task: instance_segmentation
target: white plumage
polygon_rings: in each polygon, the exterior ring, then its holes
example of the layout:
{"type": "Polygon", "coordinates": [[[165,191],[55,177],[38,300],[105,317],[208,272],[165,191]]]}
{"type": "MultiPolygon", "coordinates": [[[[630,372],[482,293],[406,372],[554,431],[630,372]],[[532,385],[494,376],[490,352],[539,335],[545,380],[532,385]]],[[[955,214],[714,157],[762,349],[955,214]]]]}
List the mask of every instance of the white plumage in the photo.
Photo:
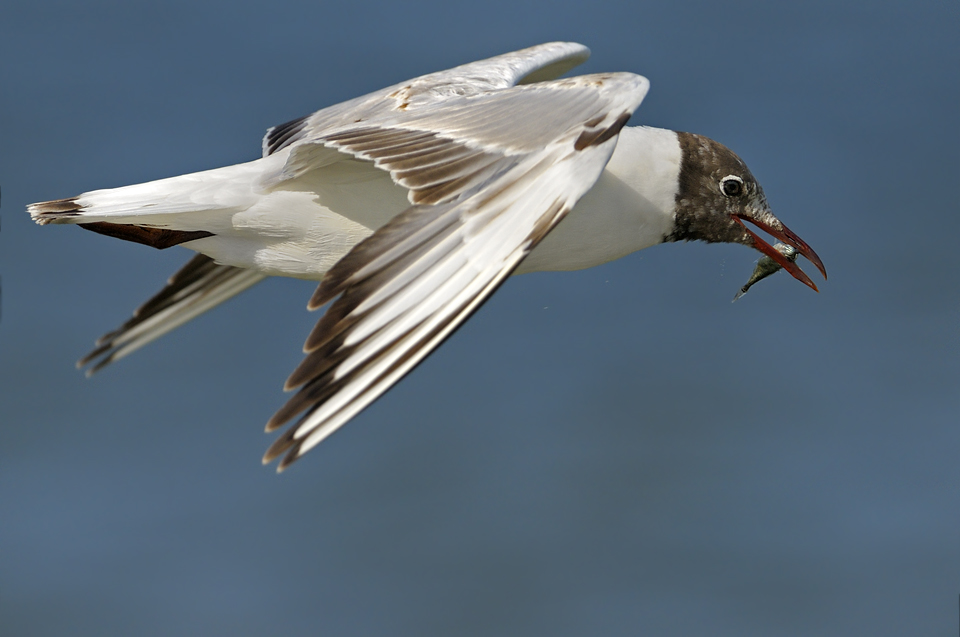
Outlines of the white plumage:
{"type": "Polygon", "coordinates": [[[624,72],[553,80],[586,58],[590,51],[579,44],[551,43],[431,74],[337,105],[269,130],[263,141],[263,158],[248,163],[29,206],[37,223],[75,223],[95,231],[163,248],[178,244],[200,253],[127,323],[103,338],[81,365],[100,357],[91,372],[129,353],[270,275],[321,280],[310,308],[334,301],[305,343],[306,358],[287,382],[287,389],[300,389],[266,426],[270,431],[305,413],[266,453],[265,462],[286,453],[281,470],[354,416],[409,371],[467,318],[522,262],[521,271],[577,269],[596,265],[665,240],[673,230],[683,154],[677,132],[645,128],[622,128],[649,89],[646,78],[624,72]]]}

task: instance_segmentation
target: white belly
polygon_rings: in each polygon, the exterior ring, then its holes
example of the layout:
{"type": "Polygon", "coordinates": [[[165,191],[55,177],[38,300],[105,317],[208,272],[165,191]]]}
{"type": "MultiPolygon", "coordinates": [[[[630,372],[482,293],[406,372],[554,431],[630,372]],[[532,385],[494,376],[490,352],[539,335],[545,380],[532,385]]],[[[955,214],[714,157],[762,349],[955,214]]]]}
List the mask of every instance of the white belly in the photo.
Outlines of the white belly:
{"type": "Polygon", "coordinates": [[[391,218],[409,206],[406,190],[394,184],[388,174],[365,162],[346,160],[288,181],[261,195],[247,209],[229,212],[229,229],[213,236],[183,244],[184,246],[212,257],[220,263],[258,270],[265,274],[317,280],[354,246],[391,218]]]}
{"type": "MultiPolygon", "coordinates": [[[[406,190],[394,184],[387,173],[376,168],[370,163],[347,159],[311,172],[256,196],[246,209],[229,211],[229,220],[215,236],[182,244],[226,264],[254,269],[269,275],[318,279],[355,245],[409,205],[406,190]]],[[[600,179],[558,226],[535,248],[518,269],[517,273],[553,270],[573,270],[593,267],[658,243],[670,232],[680,157],[679,145],[674,131],[638,127],[623,129],[617,148],[600,179]]]]}

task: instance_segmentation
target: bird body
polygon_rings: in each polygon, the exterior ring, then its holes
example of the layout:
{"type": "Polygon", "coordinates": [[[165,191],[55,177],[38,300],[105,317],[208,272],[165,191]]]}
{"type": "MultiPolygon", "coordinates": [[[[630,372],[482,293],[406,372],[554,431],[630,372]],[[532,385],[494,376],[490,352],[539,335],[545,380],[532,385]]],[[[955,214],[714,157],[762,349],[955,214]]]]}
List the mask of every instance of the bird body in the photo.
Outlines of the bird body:
{"type": "Polygon", "coordinates": [[[573,43],[550,43],[417,78],[269,129],[263,141],[261,160],[29,206],[37,223],[71,223],[100,233],[161,248],[180,245],[199,253],[127,322],[98,341],[98,348],[79,363],[101,368],[269,276],[288,276],[321,281],[308,308],[332,303],[305,342],[305,358],[285,386],[298,391],[267,425],[268,432],[303,414],[267,451],[265,462],[284,454],[280,470],[336,430],[406,374],[466,319],[511,273],[589,268],[658,243],[683,240],[733,241],[757,248],[814,289],[811,279],[743,224],[745,219],[795,248],[824,272],[819,256],[771,214],[761,188],[740,158],[719,143],[693,134],[625,124],[647,93],[647,79],[627,72],[554,79],[587,57],[587,48],[573,43]]]}
{"type": "MultiPolygon", "coordinates": [[[[291,151],[287,149],[275,155],[241,164],[114,189],[88,192],[75,199],[83,211],[78,217],[67,217],[72,222],[146,226],[185,232],[208,232],[212,235],[178,244],[213,258],[217,263],[253,270],[266,275],[321,280],[324,274],[357,244],[409,206],[408,191],[394,183],[387,172],[337,152],[337,161],[271,187],[264,186],[282,168],[291,151]]],[[[681,152],[675,131],[647,127],[624,127],[610,160],[597,182],[521,265],[516,273],[582,269],[599,265],[662,242],[671,230],[681,152]]]]}

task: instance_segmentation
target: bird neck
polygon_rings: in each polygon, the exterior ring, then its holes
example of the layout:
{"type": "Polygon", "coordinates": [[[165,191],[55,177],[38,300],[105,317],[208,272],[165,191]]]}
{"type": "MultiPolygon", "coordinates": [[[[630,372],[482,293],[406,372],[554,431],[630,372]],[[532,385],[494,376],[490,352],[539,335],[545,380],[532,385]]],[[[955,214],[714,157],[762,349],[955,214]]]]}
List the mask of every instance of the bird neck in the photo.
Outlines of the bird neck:
{"type": "Polygon", "coordinates": [[[623,128],[617,146],[606,168],[607,172],[621,180],[635,193],[637,206],[644,217],[650,217],[651,222],[660,221],[671,224],[675,213],[682,159],[682,151],[677,132],[671,130],[640,126],[623,128]]]}
{"type": "Polygon", "coordinates": [[[681,153],[677,135],[674,131],[645,127],[628,127],[621,130],[615,151],[594,187],[583,196],[571,212],[535,249],[519,269],[517,273],[548,270],[572,270],[588,268],[617,259],[647,247],[661,243],[673,231],[681,153]]]}

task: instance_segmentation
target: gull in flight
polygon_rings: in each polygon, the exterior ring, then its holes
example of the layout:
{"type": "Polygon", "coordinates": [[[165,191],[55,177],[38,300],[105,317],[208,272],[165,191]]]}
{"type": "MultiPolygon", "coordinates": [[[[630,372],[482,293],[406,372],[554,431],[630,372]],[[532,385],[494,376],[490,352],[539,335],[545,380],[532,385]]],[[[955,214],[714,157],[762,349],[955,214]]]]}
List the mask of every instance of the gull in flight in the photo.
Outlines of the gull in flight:
{"type": "Polygon", "coordinates": [[[99,339],[96,349],[77,364],[93,373],[270,276],[289,276],[320,281],[307,307],[312,310],[331,303],[305,341],[303,361],[286,381],[285,390],[298,390],[265,426],[271,432],[295,420],[264,454],[264,464],[282,456],[277,470],[285,468],[356,415],[417,365],[477,309],[512,273],[589,268],[659,243],[692,240],[739,243],[757,249],[814,291],[817,287],[803,271],[744,224],[749,223],[793,248],[827,275],[817,253],[772,214],[760,186],[742,160],[726,147],[701,135],[626,124],[648,91],[648,79],[631,73],[607,73],[556,79],[589,57],[589,49],[576,43],[549,43],[415,78],[269,129],[262,143],[262,159],[227,167],[30,205],[28,211],[38,224],[75,224],[90,231],[162,249],[178,244],[197,253],[123,325],[99,339]]]}

